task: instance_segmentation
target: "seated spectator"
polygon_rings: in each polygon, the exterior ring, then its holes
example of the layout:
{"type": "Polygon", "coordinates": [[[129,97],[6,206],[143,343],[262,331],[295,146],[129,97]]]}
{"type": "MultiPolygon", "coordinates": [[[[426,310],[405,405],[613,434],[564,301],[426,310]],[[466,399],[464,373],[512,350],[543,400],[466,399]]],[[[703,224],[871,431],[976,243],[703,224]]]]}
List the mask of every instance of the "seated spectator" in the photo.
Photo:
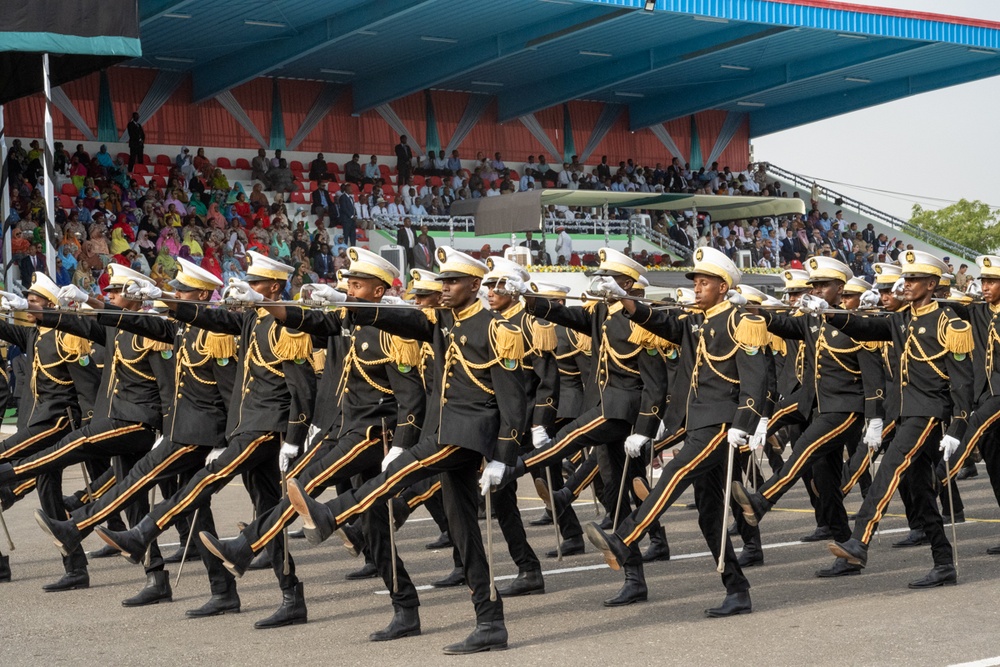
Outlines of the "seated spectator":
{"type": "Polygon", "coordinates": [[[263,190],[263,186],[260,182],[253,185],[252,191],[249,197],[251,208],[255,210],[261,207],[268,209],[269,207],[269,202],[266,195],[263,190]]]}
{"type": "Polygon", "coordinates": [[[359,161],[359,154],[354,153],[351,160],[344,164],[344,177],[346,182],[356,184],[360,186],[372,182],[370,179],[366,179],[359,161]]]}
{"type": "Polygon", "coordinates": [[[261,148],[251,162],[251,179],[267,183],[267,173],[270,168],[270,161],[267,159],[265,150],[261,148]]]}
{"type": "Polygon", "coordinates": [[[323,153],[318,153],[316,158],[310,164],[308,175],[309,180],[312,181],[328,180],[332,177],[328,172],[327,165],[323,153]]]}
{"type": "Polygon", "coordinates": [[[373,183],[382,182],[382,173],[378,164],[378,159],[376,155],[371,155],[369,162],[365,165],[364,174],[365,178],[373,183]]]}
{"type": "Polygon", "coordinates": [[[297,189],[291,170],[288,168],[287,163],[283,158],[280,158],[277,166],[273,166],[267,173],[269,181],[270,189],[279,192],[290,192],[297,189]]]}
{"type": "Polygon", "coordinates": [[[194,169],[206,179],[214,177],[216,170],[210,160],[205,155],[204,148],[199,148],[192,162],[194,169]]]}

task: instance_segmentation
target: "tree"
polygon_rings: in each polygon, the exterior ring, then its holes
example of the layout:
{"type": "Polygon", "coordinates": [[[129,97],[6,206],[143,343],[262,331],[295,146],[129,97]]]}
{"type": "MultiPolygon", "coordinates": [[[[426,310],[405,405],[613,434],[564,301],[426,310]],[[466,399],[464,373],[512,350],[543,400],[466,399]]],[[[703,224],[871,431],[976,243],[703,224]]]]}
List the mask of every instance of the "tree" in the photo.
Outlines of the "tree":
{"type": "Polygon", "coordinates": [[[910,223],[972,249],[981,254],[990,254],[1000,249],[1000,218],[997,211],[992,211],[988,205],[979,200],[971,201],[962,199],[955,203],[936,211],[923,209],[919,204],[914,204],[910,223]]]}

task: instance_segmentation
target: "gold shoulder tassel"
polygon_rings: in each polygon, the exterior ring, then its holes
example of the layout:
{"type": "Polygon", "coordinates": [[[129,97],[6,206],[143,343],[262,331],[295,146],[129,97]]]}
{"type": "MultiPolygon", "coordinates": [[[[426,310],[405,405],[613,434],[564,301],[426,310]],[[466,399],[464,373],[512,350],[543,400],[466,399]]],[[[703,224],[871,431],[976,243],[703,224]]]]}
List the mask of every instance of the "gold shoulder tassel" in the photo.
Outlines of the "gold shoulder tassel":
{"type": "Polygon", "coordinates": [[[292,361],[310,359],[313,351],[312,340],[308,334],[301,332],[294,332],[288,328],[282,327],[277,341],[274,346],[274,354],[283,360],[292,361]]]}
{"type": "Polygon", "coordinates": [[[525,354],[524,340],[520,328],[505,322],[494,320],[490,324],[490,331],[497,356],[502,359],[521,361],[525,354]]]}
{"type": "Polygon", "coordinates": [[[874,352],[878,351],[882,349],[885,343],[882,341],[857,341],[864,349],[869,351],[874,352]]]}
{"type": "Polygon", "coordinates": [[[419,367],[421,361],[421,350],[420,345],[417,341],[410,339],[404,339],[398,336],[390,335],[389,353],[394,363],[400,366],[407,366],[413,368],[419,367]]]}
{"type": "Polygon", "coordinates": [[[555,325],[550,323],[543,323],[535,319],[531,324],[532,332],[532,347],[539,352],[550,352],[555,350],[558,343],[555,325]]]}
{"type": "Polygon", "coordinates": [[[173,344],[159,341],[144,337],[143,336],[141,344],[142,349],[160,352],[171,350],[173,350],[173,344]]]}
{"type": "Polygon", "coordinates": [[[770,339],[770,346],[772,351],[783,356],[787,355],[787,344],[783,338],[771,334],[770,339]]]}
{"type": "Polygon", "coordinates": [[[582,308],[589,312],[593,312],[600,301],[594,300],[583,301],[582,308]]]}
{"type": "Polygon", "coordinates": [[[92,351],[92,341],[81,337],[70,334],[63,334],[60,338],[60,342],[63,349],[67,352],[80,358],[90,355],[92,351]]]}
{"type": "Polygon", "coordinates": [[[943,345],[947,351],[956,354],[969,354],[974,348],[974,340],[971,325],[967,322],[958,319],[949,321],[945,331],[943,345]]]}
{"type": "Polygon", "coordinates": [[[765,321],[761,316],[747,315],[743,315],[740,320],[733,335],[734,340],[741,345],[748,347],[760,348],[768,344],[770,337],[765,321]]]}
{"type": "Polygon", "coordinates": [[[592,338],[588,335],[579,333],[572,330],[567,330],[569,339],[572,345],[579,351],[585,354],[591,354],[592,350],[592,338]]]}
{"type": "Polygon", "coordinates": [[[236,356],[237,352],[236,338],[232,335],[206,331],[203,344],[203,351],[208,357],[216,359],[228,359],[236,356]]]}
{"type": "Polygon", "coordinates": [[[327,349],[315,349],[313,352],[311,361],[314,372],[318,375],[322,374],[324,370],[327,357],[327,349]]]}
{"type": "Polygon", "coordinates": [[[666,350],[674,346],[671,342],[661,337],[656,335],[642,327],[633,325],[628,341],[630,343],[638,345],[646,349],[655,349],[666,350]]]}
{"type": "Polygon", "coordinates": [[[437,324],[438,319],[436,309],[432,308],[422,308],[423,312],[431,324],[437,324]]]}

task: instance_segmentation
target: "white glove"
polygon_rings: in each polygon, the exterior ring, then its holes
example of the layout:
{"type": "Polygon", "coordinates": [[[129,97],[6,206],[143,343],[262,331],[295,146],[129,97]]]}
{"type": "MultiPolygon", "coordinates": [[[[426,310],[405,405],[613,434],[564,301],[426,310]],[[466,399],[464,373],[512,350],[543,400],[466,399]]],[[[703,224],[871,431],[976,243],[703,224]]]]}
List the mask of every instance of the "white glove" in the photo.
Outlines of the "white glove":
{"type": "Polygon", "coordinates": [[[864,434],[863,439],[864,444],[872,451],[876,450],[880,447],[882,440],[882,435],[884,427],[882,418],[874,418],[869,421],[864,434]]]}
{"type": "Polygon", "coordinates": [[[313,446],[315,446],[317,438],[320,434],[320,429],[314,424],[310,424],[310,425],[307,431],[307,435],[305,443],[306,450],[313,446]]]}
{"type": "Polygon", "coordinates": [[[28,302],[24,297],[8,292],[0,291],[0,307],[6,310],[22,311],[27,310],[29,306],[28,302]]]}
{"type": "Polygon", "coordinates": [[[66,306],[72,303],[82,304],[88,301],[90,296],[86,291],[74,285],[67,285],[59,289],[57,296],[60,305],[66,306]]]}
{"type": "Polygon", "coordinates": [[[385,472],[389,465],[400,455],[405,451],[402,447],[392,446],[382,460],[381,467],[382,472],[385,472]]]}
{"type": "Polygon", "coordinates": [[[982,297],[982,288],[980,279],[976,278],[978,279],[971,280],[968,285],[966,290],[966,294],[975,298],[982,297]]]}
{"type": "Polygon", "coordinates": [[[958,449],[961,443],[957,438],[949,435],[946,435],[942,438],[939,449],[943,452],[943,457],[945,461],[950,461],[952,457],[958,449]]]}
{"type": "Polygon", "coordinates": [[[637,458],[641,455],[643,446],[650,441],[650,438],[640,434],[632,434],[626,438],[624,445],[625,451],[630,458],[637,458]]]}
{"type": "Polygon", "coordinates": [[[153,284],[147,281],[135,279],[130,279],[124,287],[124,291],[126,295],[134,299],[142,299],[143,297],[142,293],[143,289],[153,284]]]}
{"type": "Polygon", "coordinates": [[[303,286],[301,290],[304,299],[326,302],[328,304],[338,304],[346,301],[347,295],[328,284],[317,283],[319,284],[308,284],[303,286]]]}
{"type": "Polygon", "coordinates": [[[873,288],[863,293],[860,299],[860,308],[876,308],[880,306],[881,302],[881,298],[879,292],[873,288]]]}
{"type": "Polygon", "coordinates": [[[896,298],[900,300],[902,299],[905,285],[905,278],[899,278],[894,284],[892,288],[892,293],[896,298]]]}
{"type": "Polygon", "coordinates": [[[510,294],[522,294],[528,291],[528,287],[523,280],[515,276],[512,276],[505,279],[504,291],[510,294]]]}
{"type": "Polygon", "coordinates": [[[162,445],[165,440],[165,436],[161,435],[154,441],[154,442],[151,448],[151,450],[155,449],[162,445]]]}
{"type": "Polygon", "coordinates": [[[489,461],[484,468],[480,481],[481,492],[484,497],[489,493],[493,486],[497,485],[502,479],[506,467],[502,462],[496,461],[489,461]]]}
{"type": "Polygon", "coordinates": [[[659,442],[659,441],[663,440],[666,435],[667,430],[665,422],[661,420],[655,437],[655,441],[659,442]]]}
{"type": "Polygon", "coordinates": [[[386,304],[401,304],[405,303],[401,297],[390,295],[384,295],[381,300],[381,303],[386,304]]]}
{"type": "Polygon", "coordinates": [[[220,448],[215,448],[210,451],[206,458],[206,466],[210,464],[219,458],[225,450],[225,448],[219,447],[220,448]]]}
{"type": "Polygon", "coordinates": [[[769,423],[768,419],[762,417],[759,421],[755,431],[749,441],[749,448],[754,452],[762,448],[766,441],[769,423]]]}
{"type": "Polygon", "coordinates": [[[285,442],[281,446],[279,453],[279,469],[282,473],[286,473],[290,467],[291,461],[295,459],[299,454],[300,450],[300,446],[285,442]]]}
{"type": "Polygon", "coordinates": [[[747,445],[749,436],[747,432],[732,427],[729,428],[727,436],[729,444],[733,447],[737,449],[742,446],[747,445]]]}
{"type": "Polygon", "coordinates": [[[551,443],[552,441],[548,435],[546,430],[543,426],[538,425],[531,427],[532,443],[534,448],[537,449],[541,448],[551,443]]]}
{"type": "Polygon", "coordinates": [[[595,295],[607,298],[623,298],[627,296],[627,292],[615,281],[614,277],[608,276],[604,276],[596,279],[592,282],[590,291],[595,295]]]}
{"type": "Polygon", "coordinates": [[[224,297],[227,302],[232,303],[258,303],[263,301],[263,296],[253,290],[249,283],[231,278],[229,285],[225,290],[224,297]]]}
{"type": "Polygon", "coordinates": [[[155,300],[160,299],[163,295],[162,290],[153,283],[149,283],[142,286],[138,294],[145,300],[155,300]]]}
{"type": "Polygon", "coordinates": [[[747,300],[745,296],[736,290],[729,290],[727,294],[726,299],[734,305],[737,306],[744,306],[747,304],[747,300]]]}
{"type": "Polygon", "coordinates": [[[802,313],[813,314],[818,313],[829,308],[829,306],[827,302],[821,298],[809,294],[802,296],[798,304],[798,308],[802,313]]]}

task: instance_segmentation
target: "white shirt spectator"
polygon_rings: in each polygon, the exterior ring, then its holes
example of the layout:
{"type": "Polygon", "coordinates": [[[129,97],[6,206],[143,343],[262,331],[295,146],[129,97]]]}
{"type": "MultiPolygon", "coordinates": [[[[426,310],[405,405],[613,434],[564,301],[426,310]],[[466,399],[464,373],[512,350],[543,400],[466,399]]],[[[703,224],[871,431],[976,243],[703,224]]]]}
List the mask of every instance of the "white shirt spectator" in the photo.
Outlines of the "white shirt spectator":
{"type": "Polygon", "coordinates": [[[564,169],[563,171],[559,172],[557,184],[559,188],[567,188],[571,180],[571,171],[568,169],[564,169]]]}
{"type": "Polygon", "coordinates": [[[534,177],[527,174],[521,176],[519,187],[520,191],[525,191],[529,189],[529,184],[534,184],[535,180],[534,177]]]}
{"type": "Polygon", "coordinates": [[[460,190],[463,186],[464,181],[460,175],[456,173],[451,180],[451,189],[456,191],[460,190]]]}
{"type": "Polygon", "coordinates": [[[444,171],[447,169],[448,161],[444,158],[437,157],[433,159],[433,165],[436,170],[440,171],[444,171]]]}
{"type": "Polygon", "coordinates": [[[391,218],[398,219],[404,217],[406,214],[406,205],[403,203],[394,203],[389,204],[387,208],[387,215],[391,218]]]}
{"type": "Polygon", "coordinates": [[[430,195],[432,195],[432,185],[426,183],[420,187],[416,195],[421,199],[430,195]]]}
{"type": "Polygon", "coordinates": [[[500,192],[498,188],[494,185],[487,191],[486,196],[489,197],[500,196],[500,192]]]}
{"type": "Polygon", "coordinates": [[[420,203],[415,203],[409,207],[409,215],[416,217],[421,217],[427,215],[427,211],[420,203]]]}
{"type": "Polygon", "coordinates": [[[568,263],[572,254],[572,240],[568,232],[564,229],[558,234],[555,247],[557,258],[557,262],[559,257],[564,257],[568,263]]]}

